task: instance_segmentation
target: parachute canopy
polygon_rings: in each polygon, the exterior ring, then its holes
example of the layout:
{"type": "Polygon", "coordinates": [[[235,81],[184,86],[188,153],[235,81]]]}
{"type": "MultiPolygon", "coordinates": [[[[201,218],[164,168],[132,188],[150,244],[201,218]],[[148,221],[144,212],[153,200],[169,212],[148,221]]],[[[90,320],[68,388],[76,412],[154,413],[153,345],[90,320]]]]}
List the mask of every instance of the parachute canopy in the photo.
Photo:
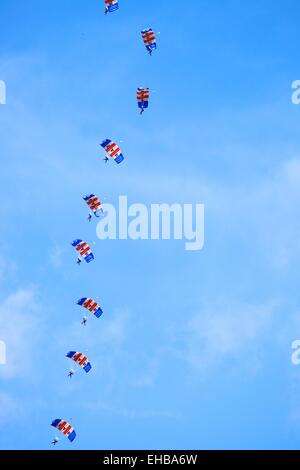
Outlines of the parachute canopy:
{"type": "Polygon", "coordinates": [[[94,196],[96,195],[91,194],[91,195],[84,196],[83,198],[92,212],[93,212],[96,217],[100,217],[104,215],[104,212],[101,206],[102,206],[102,204],[98,197],[94,196]]]}
{"type": "Polygon", "coordinates": [[[147,49],[151,56],[153,50],[157,48],[157,46],[156,37],[154,32],[150,27],[149,29],[145,29],[141,31],[142,37],[144,42],[147,49]]]}
{"type": "Polygon", "coordinates": [[[149,88],[138,88],[136,93],[137,97],[138,106],[142,111],[147,108],[148,108],[149,102],[150,91],[149,88]]]}
{"type": "Polygon", "coordinates": [[[66,356],[66,357],[71,359],[81,367],[82,367],[85,372],[88,373],[92,368],[92,367],[87,357],[82,353],[78,352],[70,351],[66,356]]]}
{"type": "Polygon", "coordinates": [[[105,0],[105,13],[111,13],[119,9],[119,4],[118,0],[105,0]]]}
{"type": "Polygon", "coordinates": [[[108,155],[108,157],[113,158],[117,164],[120,164],[124,159],[124,157],[118,145],[109,139],[105,139],[100,145],[104,148],[108,155]]]}
{"type": "Polygon", "coordinates": [[[93,259],[94,261],[94,256],[90,247],[87,243],[79,239],[76,240],[72,242],[72,246],[75,247],[76,251],[77,251],[79,256],[83,258],[87,263],[90,263],[93,259]]]}
{"type": "Polygon", "coordinates": [[[76,437],[76,432],[75,432],[73,427],[66,421],[61,419],[55,419],[51,424],[51,426],[57,429],[63,433],[69,440],[71,442],[73,442],[76,437]]]}
{"type": "Polygon", "coordinates": [[[81,298],[77,303],[77,305],[79,305],[90,311],[92,314],[98,318],[99,318],[102,316],[103,312],[99,304],[92,299],[90,298],[81,298]]]}

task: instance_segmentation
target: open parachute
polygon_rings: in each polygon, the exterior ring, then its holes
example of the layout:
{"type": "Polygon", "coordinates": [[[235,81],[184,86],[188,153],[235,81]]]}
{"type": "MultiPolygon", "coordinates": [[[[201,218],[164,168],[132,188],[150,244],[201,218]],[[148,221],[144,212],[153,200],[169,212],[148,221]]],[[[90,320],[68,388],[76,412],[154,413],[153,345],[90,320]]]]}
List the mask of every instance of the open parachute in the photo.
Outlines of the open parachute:
{"type": "Polygon", "coordinates": [[[117,0],[104,0],[105,2],[105,14],[114,12],[115,11],[119,9],[119,1],[117,0]]]}
{"type": "Polygon", "coordinates": [[[61,432],[68,438],[70,442],[73,442],[76,437],[76,432],[75,432],[73,427],[66,421],[61,419],[55,419],[51,424],[51,426],[57,429],[61,432]]]}
{"type": "Polygon", "coordinates": [[[86,309],[96,317],[99,318],[102,316],[103,312],[99,304],[92,299],[90,298],[81,298],[77,303],[77,305],[81,306],[86,309]]]}
{"type": "Polygon", "coordinates": [[[149,104],[149,100],[150,92],[149,88],[138,88],[136,94],[137,98],[138,106],[141,111],[140,115],[141,114],[145,111],[144,110],[148,108],[149,104]]]}
{"type": "Polygon", "coordinates": [[[88,373],[92,368],[92,367],[88,359],[83,353],[72,351],[71,351],[65,356],[70,359],[71,359],[81,367],[82,367],[85,372],[88,373]]]}
{"type": "Polygon", "coordinates": [[[153,50],[157,49],[157,45],[156,38],[154,31],[150,28],[149,29],[145,29],[141,31],[141,34],[146,48],[150,55],[152,55],[153,50]]]}
{"type": "Polygon", "coordinates": [[[124,157],[119,146],[116,143],[109,139],[105,139],[100,145],[103,147],[107,154],[107,156],[105,159],[106,163],[110,158],[114,159],[117,164],[120,164],[124,159],[124,157]]]}
{"type": "Polygon", "coordinates": [[[94,261],[94,256],[90,247],[87,243],[79,239],[78,239],[74,241],[73,240],[72,245],[76,250],[78,252],[79,260],[80,262],[80,258],[84,259],[87,263],[90,263],[93,259],[94,261]]]}
{"type": "Polygon", "coordinates": [[[87,195],[83,197],[84,200],[87,204],[89,208],[94,214],[98,218],[106,216],[105,215],[105,214],[102,207],[102,204],[99,198],[92,194],[91,195],[87,195]]]}

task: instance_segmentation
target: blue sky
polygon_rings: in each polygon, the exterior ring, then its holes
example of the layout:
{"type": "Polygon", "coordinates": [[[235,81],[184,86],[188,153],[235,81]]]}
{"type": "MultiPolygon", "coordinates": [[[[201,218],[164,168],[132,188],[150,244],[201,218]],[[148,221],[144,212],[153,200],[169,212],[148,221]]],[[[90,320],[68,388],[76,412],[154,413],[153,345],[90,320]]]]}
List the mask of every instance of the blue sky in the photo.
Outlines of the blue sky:
{"type": "Polygon", "coordinates": [[[7,84],[7,105],[0,107],[0,129],[1,173],[0,340],[6,341],[8,365],[0,368],[0,449],[46,449],[54,433],[48,425],[55,417],[71,418],[79,438],[73,444],[61,439],[60,449],[279,449],[298,449],[300,440],[300,371],[291,364],[291,343],[300,336],[299,281],[300,241],[299,205],[300,199],[300,108],[291,104],[291,82],[300,78],[298,61],[299,5],[295,0],[275,1],[202,0],[190,5],[178,0],[120,1],[120,11],[104,18],[102,1],[58,0],[0,1],[0,78],[7,84]],[[186,252],[181,241],[96,241],[96,224],[88,224],[82,196],[88,192],[101,195],[114,204],[120,195],[127,195],[130,203],[205,203],[205,248],[199,252],[186,252]],[[86,349],[95,369],[86,376],[78,372],[71,383],[67,378],[66,351],[86,349]],[[86,329],[80,327],[81,312],[75,302],[82,296],[98,297],[106,314],[98,321],[90,321],[86,329]],[[95,243],[96,262],[77,268],[69,242],[79,237],[95,243]],[[104,165],[99,144],[106,136],[122,142],[126,163],[104,165]],[[140,38],[140,30],[146,26],[160,32],[158,51],[149,59],[140,38]],[[135,87],[148,85],[153,91],[150,108],[141,119],[136,108],[135,87]]]}

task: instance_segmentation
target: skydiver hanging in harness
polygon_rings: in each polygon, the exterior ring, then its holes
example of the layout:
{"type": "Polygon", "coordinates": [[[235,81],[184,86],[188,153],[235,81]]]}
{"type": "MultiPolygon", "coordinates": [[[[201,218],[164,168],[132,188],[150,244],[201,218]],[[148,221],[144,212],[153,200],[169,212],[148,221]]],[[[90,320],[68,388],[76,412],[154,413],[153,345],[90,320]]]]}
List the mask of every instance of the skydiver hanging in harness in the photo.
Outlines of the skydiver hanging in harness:
{"type": "Polygon", "coordinates": [[[144,107],[142,107],[140,113],[141,116],[143,114],[145,110],[144,107]]]}
{"type": "Polygon", "coordinates": [[[68,374],[68,377],[71,379],[74,375],[74,371],[71,369],[68,374]]]}
{"type": "Polygon", "coordinates": [[[105,162],[106,164],[109,160],[109,159],[107,156],[103,159],[105,162]]]}
{"type": "Polygon", "coordinates": [[[77,265],[80,265],[82,261],[79,257],[77,260],[77,265]]]}
{"type": "Polygon", "coordinates": [[[84,316],[82,321],[81,325],[86,326],[87,322],[87,320],[88,320],[86,316],[84,316]]]}
{"type": "Polygon", "coordinates": [[[92,218],[91,212],[90,214],[89,212],[88,221],[91,222],[92,218]]]}
{"type": "Polygon", "coordinates": [[[52,441],[51,444],[55,446],[59,441],[59,438],[55,437],[52,441]]]}

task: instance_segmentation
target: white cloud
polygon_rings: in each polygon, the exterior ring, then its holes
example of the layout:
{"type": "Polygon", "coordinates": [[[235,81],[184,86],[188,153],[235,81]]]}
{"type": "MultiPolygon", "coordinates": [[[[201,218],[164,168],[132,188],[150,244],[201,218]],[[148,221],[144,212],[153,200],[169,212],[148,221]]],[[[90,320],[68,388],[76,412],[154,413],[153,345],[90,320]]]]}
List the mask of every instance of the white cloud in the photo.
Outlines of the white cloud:
{"type": "Polygon", "coordinates": [[[0,377],[5,378],[24,377],[30,374],[37,353],[36,349],[40,335],[40,328],[41,324],[40,320],[39,309],[35,291],[32,287],[28,289],[20,289],[15,293],[10,295],[0,303],[0,339],[6,343],[7,364],[0,367],[0,377]]]}
{"type": "Polygon", "coordinates": [[[6,393],[2,392],[0,392],[0,424],[4,424],[11,421],[11,420],[15,418],[20,417],[20,414],[21,410],[18,402],[10,395],[6,393]]]}
{"type": "Polygon", "coordinates": [[[175,339],[181,341],[180,356],[189,362],[193,367],[204,370],[218,366],[230,359],[232,364],[236,362],[244,364],[248,368],[256,369],[260,366],[258,360],[260,348],[267,338],[272,326],[274,311],[273,305],[253,305],[236,303],[231,305],[219,304],[211,305],[205,308],[190,320],[187,327],[181,336],[175,339]]]}
{"type": "Polygon", "coordinates": [[[168,410],[148,409],[140,410],[136,409],[122,408],[115,406],[111,405],[104,401],[99,400],[92,403],[85,403],[84,405],[86,409],[93,412],[97,411],[103,414],[117,415],[123,418],[136,419],[144,419],[156,417],[173,418],[179,418],[174,412],[168,410]]]}
{"type": "Polygon", "coordinates": [[[51,249],[49,257],[51,266],[52,266],[56,269],[59,269],[63,267],[63,255],[65,254],[66,250],[66,249],[56,245],[51,249]]]}
{"type": "MultiPolygon", "coordinates": [[[[295,258],[300,258],[300,220],[298,216],[298,209],[300,202],[300,157],[298,156],[284,160],[276,155],[276,164],[263,177],[260,173],[248,180],[238,178],[229,184],[223,180],[213,178],[209,175],[197,175],[197,179],[189,177],[188,184],[186,179],[175,173],[170,176],[162,170],[158,173],[137,174],[133,172],[126,176],[126,181],[123,192],[129,194],[129,203],[131,197],[138,197],[146,202],[151,203],[158,201],[173,202],[200,202],[205,204],[207,218],[215,229],[215,233],[225,244],[228,236],[242,240],[247,236],[246,243],[253,245],[260,250],[269,266],[280,270],[289,268],[295,258]],[[153,180],[156,180],[156,191],[153,197],[153,180]]],[[[117,186],[119,175],[114,176],[114,181],[117,186]]],[[[245,149],[240,149],[241,154],[245,149]]]]}
{"type": "MultiPolygon", "coordinates": [[[[128,311],[125,309],[120,309],[111,314],[105,312],[100,322],[91,315],[89,314],[87,326],[85,328],[80,325],[81,320],[79,315],[77,320],[70,329],[70,333],[68,335],[68,342],[79,343],[77,342],[82,342],[83,332],[86,332],[90,346],[97,346],[97,350],[110,351],[116,351],[122,348],[123,345],[127,338],[127,333],[130,316],[128,311]]],[[[58,341],[62,344],[65,343],[65,333],[61,333],[58,337],[58,341]]],[[[81,311],[82,316],[87,315],[89,312],[83,309],[81,311]]]]}

